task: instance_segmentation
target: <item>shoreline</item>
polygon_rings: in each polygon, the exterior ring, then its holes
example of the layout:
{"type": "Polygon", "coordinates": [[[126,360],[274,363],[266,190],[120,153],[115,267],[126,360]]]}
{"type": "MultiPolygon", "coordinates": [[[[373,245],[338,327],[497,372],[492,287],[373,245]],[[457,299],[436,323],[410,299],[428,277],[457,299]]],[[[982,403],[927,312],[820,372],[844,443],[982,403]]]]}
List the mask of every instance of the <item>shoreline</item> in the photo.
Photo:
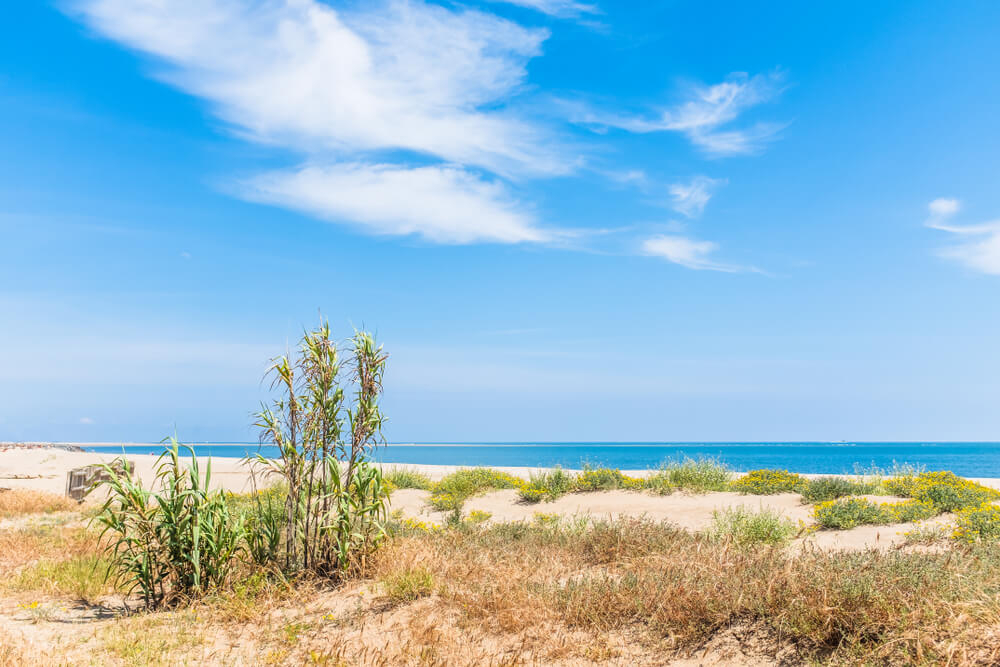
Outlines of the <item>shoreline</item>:
{"type": "MultiPolygon", "coordinates": [[[[61,446],[33,446],[10,448],[0,444],[0,488],[30,488],[63,494],[67,474],[71,469],[111,461],[119,457],[120,453],[74,450],[61,446]]],[[[246,466],[243,458],[197,456],[200,469],[204,471],[211,460],[212,486],[235,492],[246,492],[252,488],[251,473],[253,466],[246,466]]],[[[558,466],[506,466],[402,463],[377,463],[383,471],[398,469],[420,472],[435,482],[455,471],[480,467],[501,471],[528,480],[531,475],[556,470],[558,466]]],[[[126,452],[126,458],[136,463],[136,474],[145,482],[152,480],[159,454],[126,452]]],[[[638,469],[620,468],[623,474],[634,477],[646,477],[657,472],[658,466],[638,469]]],[[[966,479],[1000,490],[1000,477],[974,477],[961,475],[966,479]]],[[[797,473],[809,479],[821,477],[852,478],[864,477],[862,474],[826,473],[797,473]]],[[[580,468],[560,467],[568,473],[582,472],[580,468]]],[[[744,471],[733,471],[734,476],[744,475],[744,471]]]]}

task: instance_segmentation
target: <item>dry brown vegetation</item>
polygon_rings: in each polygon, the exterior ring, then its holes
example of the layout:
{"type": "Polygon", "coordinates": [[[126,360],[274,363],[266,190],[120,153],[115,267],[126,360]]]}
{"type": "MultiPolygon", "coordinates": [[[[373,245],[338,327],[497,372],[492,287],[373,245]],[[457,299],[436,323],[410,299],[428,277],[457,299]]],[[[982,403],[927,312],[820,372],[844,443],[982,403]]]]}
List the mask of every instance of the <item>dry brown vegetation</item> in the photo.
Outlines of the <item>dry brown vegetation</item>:
{"type": "Polygon", "coordinates": [[[1000,547],[955,547],[936,554],[911,551],[838,553],[767,546],[742,546],[647,521],[583,522],[540,520],[535,522],[416,531],[400,525],[364,575],[335,588],[310,581],[284,583],[262,572],[242,577],[236,589],[172,611],[126,615],[112,589],[95,586],[92,564],[98,553],[97,535],[82,522],[0,530],[0,664],[15,664],[41,654],[50,662],[83,660],[106,664],[250,663],[257,664],[654,664],[694,656],[695,664],[996,664],[1000,657],[1000,547]]]}
{"type": "Polygon", "coordinates": [[[0,490],[0,518],[7,518],[36,513],[47,513],[76,510],[78,503],[66,497],[42,491],[23,489],[0,490]]]}

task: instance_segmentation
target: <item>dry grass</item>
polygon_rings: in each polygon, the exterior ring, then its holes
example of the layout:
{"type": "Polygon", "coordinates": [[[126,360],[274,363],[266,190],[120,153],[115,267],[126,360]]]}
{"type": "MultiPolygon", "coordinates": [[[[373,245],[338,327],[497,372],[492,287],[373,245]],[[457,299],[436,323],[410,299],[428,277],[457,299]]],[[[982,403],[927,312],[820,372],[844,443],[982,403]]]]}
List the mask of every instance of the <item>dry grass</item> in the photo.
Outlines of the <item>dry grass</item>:
{"type": "Polygon", "coordinates": [[[77,502],[64,496],[40,491],[24,489],[12,489],[0,491],[0,518],[7,518],[30,514],[59,512],[77,510],[79,506],[77,502]]]}
{"type": "Polygon", "coordinates": [[[377,568],[379,577],[390,578],[418,563],[439,585],[441,606],[460,612],[466,624],[499,635],[524,634],[539,624],[583,631],[595,639],[635,632],[647,650],[692,651],[733,625],[751,625],[761,635],[778,637],[802,659],[854,664],[859,660],[891,664],[952,659],[953,664],[991,664],[1000,654],[985,640],[1000,624],[1000,549],[994,547],[937,554],[893,552],[832,553],[813,551],[797,554],[766,546],[747,549],[708,540],[663,525],[637,521],[595,524],[589,530],[502,526],[471,532],[453,531],[399,539],[383,553],[377,568]]]}
{"type": "MultiPolygon", "coordinates": [[[[786,664],[998,664],[1000,655],[1000,546],[957,546],[940,553],[888,552],[834,553],[714,540],[658,523],[635,520],[605,522],[553,520],[488,526],[464,524],[451,529],[397,535],[377,556],[362,579],[329,589],[310,581],[286,582],[264,572],[243,572],[234,590],[176,610],[84,623],[44,617],[34,620],[38,627],[52,626],[54,635],[79,637],[53,652],[59,659],[107,664],[358,664],[362,665],[595,664],[663,664],[671,657],[709,651],[704,664],[737,664],[748,657],[786,664]]],[[[80,524],[0,530],[0,602],[35,600],[40,596],[84,597],[109,592],[91,584],[83,564],[97,553],[97,535],[80,524]]],[[[22,659],[17,646],[0,647],[0,665],[22,659]]]]}

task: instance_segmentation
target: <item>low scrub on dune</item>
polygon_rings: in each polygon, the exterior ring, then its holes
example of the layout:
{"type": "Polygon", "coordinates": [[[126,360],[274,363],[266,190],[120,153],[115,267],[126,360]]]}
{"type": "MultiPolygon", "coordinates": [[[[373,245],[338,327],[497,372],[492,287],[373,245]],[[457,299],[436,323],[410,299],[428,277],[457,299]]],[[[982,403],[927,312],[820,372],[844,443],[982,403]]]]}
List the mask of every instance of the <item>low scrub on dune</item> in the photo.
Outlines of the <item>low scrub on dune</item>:
{"type": "Polygon", "coordinates": [[[769,495],[801,491],[807,483],[807,479],[801,475],[784,470],[761,469],[748,472],[731,483],[731,487],[738,492],[751,495],[769,495]]]}
{"type": "Polygon", "coordinates": [[[434,508],[440,511],[460,512],[465,501],[469,498],[492,490],[511,489],[521,489],[525,483],[523,479],[500,471],[487,468],[480,467],[460,470],[446,476],[431,487],[431,495],[428,502],[434,508]]]}
{"type": "Polygon", "coordinates": [[[726,465],[715,459],[686,459],[665,462],[653,473],[645,477],[631,477],[614,468],[585,466],[580,474],[569,473],[558,468],[532,475],[528,483],[521,488],[519,497],[526,502],[552,501],[568,493],[619,490],[646,491],[664,495],[680,490],[696,493],[728,490],[732,473],[726,465]]]}
{"type": "Polygon", "coordinates": [[[814,509],[814,518],[819,526],[829,529],[846,530],[862,525],[881,525],[913,522],[930,518],[940,513],[932,504],[917,500],[912,500],[894,503],[877,503],[862,497],[846,497],[817,504],[814,509]]]}
{"type": "Polygon", "coordinates": [[[938,471],[893,477],[884,481],[883,485],[890,493],[915,499],[932,505],[940,512],[950,512],[979,506],[986,502],[1000,499],[1000,492],[967,479],[962,478],[949,471],[938,471]]]}
{"type": "Polygon", "coordinates": [[[841,477],[826,476],[807,480],[802,484],[800,492],[804,500],[809,503],[814,503],[832,500],[846,496],[870,494],[876,493],[879,489],[879,484],[848,479],[841,477]]]}

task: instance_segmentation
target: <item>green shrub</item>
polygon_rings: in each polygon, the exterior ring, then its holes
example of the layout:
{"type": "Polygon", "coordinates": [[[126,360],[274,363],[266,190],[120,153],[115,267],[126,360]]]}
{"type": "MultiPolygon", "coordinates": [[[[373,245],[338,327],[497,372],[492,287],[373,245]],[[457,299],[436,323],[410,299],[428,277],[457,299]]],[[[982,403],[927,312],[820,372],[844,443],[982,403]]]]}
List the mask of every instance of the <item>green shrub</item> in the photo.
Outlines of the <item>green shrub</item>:
{"type": "Polygon", "coordinates": [[[623,474],[619,469],[603,468],[597,468],[585,466],[583,472],[575,478],[574,490],[578,492],[585,492],[626,489],[635,490],[643,488],[643,479],[629,477],[623,474]]]}
{"type": "Polygon", "coordinates": [[[843,530],[869,524],[879,525],[917,521],[933,517],[938,513],[934,506],[926,502],[913,500],[897,503],[876,503],[864,498],[856,497],[846,497],[817,504],[814,509],[814,517],[818,524],[825,528],[843,530]]]}
{"type": "Polygon", "coordinates": [[[804,500],[810,503],[814,503],[831,500],[846,496],[866,494],[872,491],[872,485],[865,484],[842,478],[826,476],[807,480],[803,485],[800,491],[804,500]]]}
{"type": "Polygon", "coordinates": [[[817,523],[824,528],[844,530],[867,524],[883,524],[889,522],[883,509],[877,504],[867,499],[855,497],[848,497],[819,503],[814,508],[814,517],[817,523]]]}
{"type": "Polygon", "coordinates": [[[982,506],[983,502],[1000,499],[1000,493],[993,489],[960,477],[948,471],[939,471],[900,476],[885,481],[884,486],[891,493],[916,499],[933,505],[941,513],[982,506]]]}
{"type": "Polygon", "coordinates": [[[707,458],[697,459],[686,458],[679,461],[669,461],[660,466],[660,470],[654,477],[663,475],[672,487],[695,492],[723,491],[728,489],[732,476],[731,470],[722,462],[713,458],[707,458]]]}
{"type": "Polygon", "coordinates": [[[790,540],[798,530],[797,525],[776,511],[767,509],[754,512],[743,506],[713,512],[713,523],[707,533],[710,538],[716,540],[730,540],[741,546],[760,544],[782,544],[790,540]]]}
{"type": "Polygon", "coordinates": [[[661,495],[668,495],[674,492],[677,488],[671,481],[668,471],[660,470],[642,480],[642,489],[661,495]]]}
{"type": "Polygon", "coordinates": [[[476,468],[459,470],[445,477],[431,487],[431,496],[428,501],[433,508],[442,511],[451,511],[458,512],[468,498],[491,490],[510,489],[520,489],[526,484],[521,478],[493,469],[480,467],[476,468]]]}
{"type": "Polygon", "coordinates": [[[544,500],[550,502],[574,490],[575,480],[573,476],[567,473],[560,468],[531,475],[528,483],[523,486],[519,491],[521,499],[530,503],[536,503],[544,500]]]}
{"type": "Polygon", "coordinates": [[[887,520],[886,523],[906,523],[924,520],[935,516],[939,513],[936,507],[932,504],[925,501],[915,500],[895,503],[881,503],[880,506],[886,513],[887,520]]]}
{"type": "Polygon", "coordinates": [[[731,483],[732,488],[741,493],[753,495],[770,495],[798,491],[803,487],[807,480],[800,475],[784,470],[775,470],[763,469],[749,472],[731,483]]]}
{"type": "Polygon", "coordinates": [[[1000,541],[1000,507],[988,501],[976,507],[968,507],[957,512],[956,519],[956,528],[952,535],[953,540],[967,543],[984,542],[995,542],[1000,541]]]}
{"type": "Polygon", "coordinates": [[[428,476],[415,470],[403,468],[394,468],[384,475],[385,480],[396,489],[407,489],[430,490],[434,484],[428,476]]]}

